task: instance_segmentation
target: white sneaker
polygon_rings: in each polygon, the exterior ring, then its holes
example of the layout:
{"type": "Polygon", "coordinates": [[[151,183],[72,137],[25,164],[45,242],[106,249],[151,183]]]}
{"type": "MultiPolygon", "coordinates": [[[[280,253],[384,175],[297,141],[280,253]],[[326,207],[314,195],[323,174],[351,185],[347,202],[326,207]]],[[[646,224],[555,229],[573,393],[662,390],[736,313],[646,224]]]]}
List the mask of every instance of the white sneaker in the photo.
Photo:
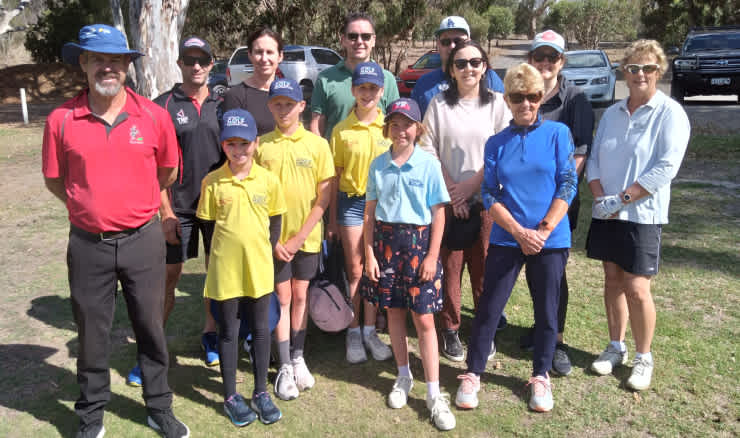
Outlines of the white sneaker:
{"type": "Polygon", "coordinates": [[[529,406],[533,411],[540,412],[548,412],[552,410],[554,405],[552,390],[552,386],[550,381],[549,376],[536,376],[530,378],[527,385],[530,390],[530,395],[529,406]]]}
{"type": "Polygon", "coordinates": [[[382,341],[380,339],[377,334],[377,331],[373,331],[370,335],[364,336],[363,337],[364,344],[370,352],[374,360],[379,361],[389,360],[392,356],[392,352],[391,348],[382,341]]]}
{"type": "Polygon", "coordinates": [[[402,376],[398,376],[388,397],[388,406],[394,409],[399,409],[407,404],[408,395],[413,385],[413,381],[412,377],[402,376]]]}
{"type": "Polygon", "coordinates": [[[618,365],[625,365],[628,360],[628,356],[627,352],[621,352],[618,350],[610,343],[607,347],[591,365],[591,370],[600,375],[606,375],[612,373],[614,367],[618,365]]]}
{"type": "Polygon", "coordinates": [[[426,402],[427,406],[431,413],[431,419],[435,426],[440,430],[445,431],[454,429],[456,425],[456,420],[449,406],[449,398],[447,394],[440,394],[433,399],[427,398],[426,402]]]}
{"type": "Polygon", "coordinates": [[[299,395],[299,391],[297,387],[293,373],[293,367],[289,364],[283,364],[280,368],[277,375],[274,387],[275,393],[277,397],[283,400],[291,400],[297,398],[299,395]]]}
{"type": "Polygon", "coordinates": [[[633,368],[630,376],[626,383],[627,387],[636,390],[645,390],[650,386],[652,374],[654,367],[654,363],[643,358],[635,358],[632,362],[633,368]]]}
{"type": "Polygon", "coordinates": [[[310,372],[307,366],[303,357],[299,357],[292,360],[293,371],[296,384],[299,391],[304,391],[311,388],[315,385],[315,379],[310,372]]]}
{"type": "Polygon", "coordinates": [[[479,402],[477,395],[480,390],[480,377],[472,373],[469,372],[458,376],[461,381],[460,385],[456,394],[456,398],[455,403],[458,408],[463,409],[473,409],[478,406],[479,402]]]}
{"type": "Polygon", "coordinates": [[[348,331],[346,337],[346,358],[348,362],[354,364],[364,362],[368,359],[363,345],[361,333],[348,331]]]}

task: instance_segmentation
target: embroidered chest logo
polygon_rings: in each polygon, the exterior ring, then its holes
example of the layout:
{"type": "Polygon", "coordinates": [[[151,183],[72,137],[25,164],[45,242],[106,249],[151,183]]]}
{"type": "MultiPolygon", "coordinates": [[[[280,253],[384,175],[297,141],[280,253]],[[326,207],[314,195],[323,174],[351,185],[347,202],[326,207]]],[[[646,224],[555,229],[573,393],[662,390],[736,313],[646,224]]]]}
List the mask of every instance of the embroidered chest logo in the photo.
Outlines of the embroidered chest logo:
{"type": "Polygon", "coordinates": [[[296,158],[296,165],[297,167],[310,168],[312,167],[312,160],[308,158],[296,158]]]}
{"type": "Polygon", "coordinates": [[[377,138],[376,139],[376,143],[380,148],[385,149],[390,148],[392,144],[392,141],[383,137],[379,137],[377,138]]]}
{"type": "Polygon", "coordinates": [[[252,198],[254,204],[262,206],[267,204],[267,196],[263,194],[254,194],[252,198]]]}
{"type": "Polygon", "coordinates": [[[219,198],[217,202],[220,207],[223,207],[232,203],[233,201],[232,197],[228,196],[223,196],[219,198]]]}
{"type": "Polygon", "coordinates": [[[183,125],[188,123],[189,122],[189,118],[185,114],[183,109],[181,109],[177,112],[176,117],[177,121],[179,125],[183,125]]]}
{"type": "Polygon", "coordinates": [[[409,178],[408,181],[409,186],[418,187],[424,187],[424,184],[422,180],[413,178],[409,178]]]}
{"type": "Polygon", "coordinates": [[[144,140],[140,132],[136,126],[137,125],[133,125],[130,129],[130,144],[143,144],[144,140]]]}

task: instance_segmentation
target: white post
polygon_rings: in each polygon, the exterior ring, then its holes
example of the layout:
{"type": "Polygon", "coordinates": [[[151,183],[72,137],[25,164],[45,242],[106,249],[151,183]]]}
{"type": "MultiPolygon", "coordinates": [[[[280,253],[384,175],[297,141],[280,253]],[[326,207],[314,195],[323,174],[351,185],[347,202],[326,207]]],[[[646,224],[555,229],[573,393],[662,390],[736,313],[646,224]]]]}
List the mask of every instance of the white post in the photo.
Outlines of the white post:
{"type": "Polygon", "coordinates": [[[28,124],[29,123],[28,118],[28,112],[26,99],[25,88],[21,88],[20,91],[21,100],[22,112],[24,124],[28,124]]]}

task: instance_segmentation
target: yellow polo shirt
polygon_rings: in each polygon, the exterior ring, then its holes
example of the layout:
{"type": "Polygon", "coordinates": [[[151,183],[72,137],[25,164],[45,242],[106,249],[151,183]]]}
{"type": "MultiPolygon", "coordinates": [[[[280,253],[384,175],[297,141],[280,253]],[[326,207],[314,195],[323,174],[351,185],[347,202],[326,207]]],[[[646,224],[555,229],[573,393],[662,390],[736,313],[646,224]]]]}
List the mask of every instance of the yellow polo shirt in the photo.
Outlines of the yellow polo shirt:
{"type": "Polygon", "coordinates": [[[339,190],[351,196],[361,196],[365,194],[370,164],[372,160],[389,149],[391,141],[383,137],[384,116],[380,111],[377,117],[371,124],[364,124],[358,120],[353,109],[347,118],[336,125],[332,133],[330,145],[334,156],[334,163],[335,167],[344,169],[339,180],[339,190]]]}
{"type": "MultiPolygon", "coordinates": [[[[291,136],[284,135],[278,128],[260,138],[260,145],[255,157],[257,163],[277,175],[281,183],[287,210],[282,219],[281,242],[285,242],[296,234],[304,224],[318,196],[318,184],[334,176],[335,174],[331,152],[325,139],[308,131],[300,124],[298,128],[291,136]]],[[[318,222],[305,241],[300,250],[309,253],[317,253],[321,250],[322,228],[321,221],[318,222]]]]}
{"type": "Polygon", "coordinates": [[[221,301],[233,298],[244,297],[258,298],[272,292],[274,288],[274,273],[272,251],[269,239],[269,217],[284,214],[286,208],[279,180],[274,174],[256,164],[252,165],[249,176],[241,181],[233,176],[227,162],[220,168],[208,174],[203,180],[201,194],[196,214],[198,218],[216,222],[214,231],[204,293],[205,297],[221,301]]]}

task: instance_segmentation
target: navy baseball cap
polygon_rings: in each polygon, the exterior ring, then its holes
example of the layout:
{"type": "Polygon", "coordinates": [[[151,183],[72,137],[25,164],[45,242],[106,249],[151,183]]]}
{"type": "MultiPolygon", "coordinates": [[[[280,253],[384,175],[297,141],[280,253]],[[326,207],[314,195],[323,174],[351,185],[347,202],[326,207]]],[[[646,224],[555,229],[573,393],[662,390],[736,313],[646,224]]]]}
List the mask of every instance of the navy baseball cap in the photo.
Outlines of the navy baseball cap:
{"type": "Polygon", "coordinates": [[[122,54],[129,55],[133,61],[144,53],[129,49],[126,39],[122,32],[114,27],[103,24],[94,24],[85,26],[79,31],[79,43],[70,42],[65,44],[62,49],[62,57],[65,63],[75,65],[79,65],[79,55],[84,51],[86,51],[109,54],[122,54]]]}
{"type": "Polygon", "coordinates": [[[383,70],[376,62],[365,62],[359,64],[356,66],[352,76],[352,85],[354,86],[366,83],[371,83],[384,88],[384,75],[383,70]]]}
{"type": "Polygon", "coordinates": [[[255,140],[257,136],[257,129],[255,120],[249,112],[243,109],[237,108],[224,113],[222,117],[222,128],[220,136],[220,143],[230,138],[240,138],[251,142],[255,140]]]}
{"type": "Polygon", "coordinates": [[[289,98],[296,102],[300,102],[304,100],[302,91],[298,83],[295,80],[284,78],[274,80],[270,86],[269,93],[269,99],[279,96],[284,96],[289,98]]]}
{"type": "Polygon", "coordinates": [[[391,103],[386,110],[385,122],[389,121],[393,114],[401,114],[413,121],[421,123],[421,112],[417,102],[415,100],[408,98],[399,98],[391,103]]]}
{"type": "Polygon", "coordinates": [[[208,42],[196,36],[188,36],[182,40],[180,45],[179,52],[179,56],[181,59],[187,49],[196,49],[200,50],[212,58],[213,58],[213,55],[211,47],[208,42]]]}

